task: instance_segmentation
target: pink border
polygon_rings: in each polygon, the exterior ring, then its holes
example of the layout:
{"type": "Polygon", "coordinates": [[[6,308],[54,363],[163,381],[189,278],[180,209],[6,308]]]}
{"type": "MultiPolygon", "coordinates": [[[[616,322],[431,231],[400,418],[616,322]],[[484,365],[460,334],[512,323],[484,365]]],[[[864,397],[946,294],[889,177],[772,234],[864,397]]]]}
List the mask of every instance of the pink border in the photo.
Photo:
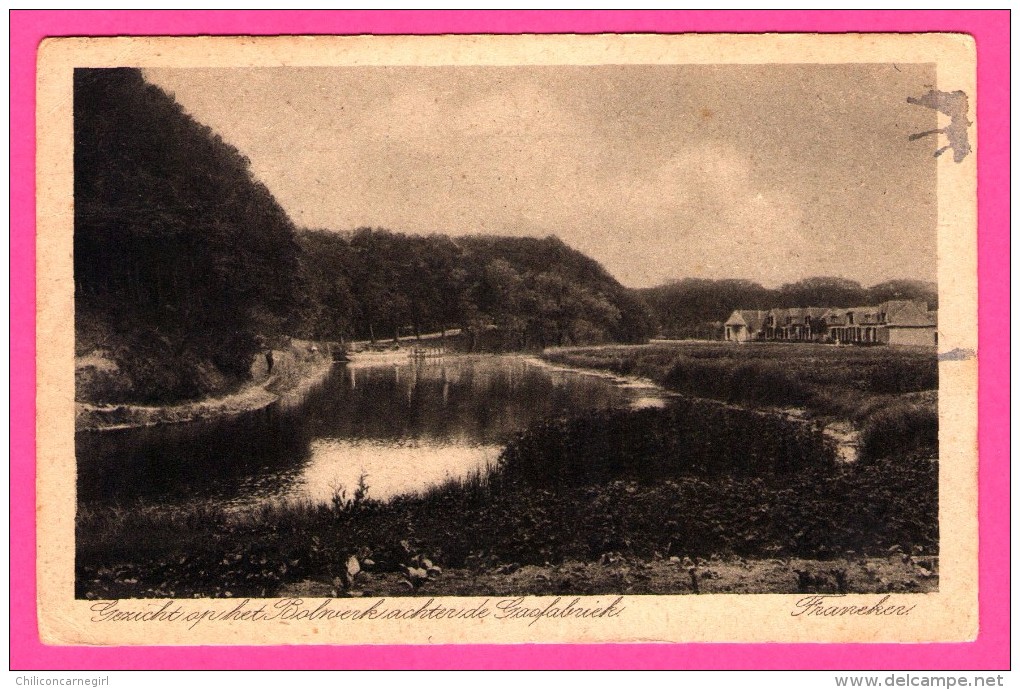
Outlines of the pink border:
{"type": "Polygon", "coordinates": [[[1009,669],[1009,109],[1009,11],[991,11],[541,11],[339,11],[15,11],[11,12],[11,536],[11,669],[261,669],[424,668],[857,669],[1009,669]],[[914,645],[590,645],[318,647],[174,648],[103,648],[46,646],[40,643],[36,618],[34,474],[35,426],[34,144],[35,50],[42,38],[65,35],[558,33],[683,32],[778,32],[959,32],[973,35],[978,47],[979,172],[980,408],[980,635],[974,643],[914,645]]]}

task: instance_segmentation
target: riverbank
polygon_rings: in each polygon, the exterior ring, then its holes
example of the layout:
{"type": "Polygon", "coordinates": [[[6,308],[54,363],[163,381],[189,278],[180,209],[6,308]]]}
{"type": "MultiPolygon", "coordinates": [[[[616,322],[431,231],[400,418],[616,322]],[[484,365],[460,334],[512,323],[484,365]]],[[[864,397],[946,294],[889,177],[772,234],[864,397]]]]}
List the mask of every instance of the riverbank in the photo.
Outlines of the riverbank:
{"type": "Polygon", "coordinates": [[[75,431],[103,431],[182,423],[228,417],[256,411],[278,402],[299,399],[303,393],[324,379],[333,365],[328,349],[310,341],[292,340],[287,349],[273,349],[273,368],[271,373],[262,354],[254,359],[251,370],[252,381],[233,393],[172,405],[99,404],[80,401],[76,402],[75,431]]]}
{"type": "MultiPolygon", "coordinates": [[[[226,509],[220,502],[191,500],[179,505],[79,505],[76,517],[76,596],[83,598],[194,596],[277,596],[298,592],[351,597],[365,592],[395,594],[532,594],[746,592],[932,591],[938,587],[938,452],[926,436],[888,435],[853,462],[841,462],[835,446],[817,425],[747,404],[684,394],[659,407],[568,408],[536,417],[508,440],[493,470],[379,501],[368,486],[349,483],[324,502],[269,502],[242,511],[226,509]]],[[[383,380],[379,385],[393,394],[365,407],[367,418],[345,413],[345,435],[374,418],[408,416],[411,400],[429,401],[423,380],[413,396],[383,380]]],[[[720,371],[724,380],[699,385],[729,386],[747,351],[739,349],[728,361],[708,357],[731,351],[699,351],[705,371],[720,371]]],[[[491,383],[482,402],[488,417],[496,395],[505,396],[510,377],[462,377],[491,383]]],[[[788,351],[789,370],[833,377],[830,365],[794,360],[788,351]]],[[[649,350],[610,348],[596,352],[640,359],[649,350]]],[[[435,386],[435,400],[465,400],[455,391],[435,386]]],[[[653,349],[652,355],[675,362],[678,352],[653,349]]],[[[594,378],[633,377],[639,366],[626,373],[594,374],[594,378]]],[[[856,369],[845,365],[840,375],[845,381],[856,369]]],[[[405,467],[411,473],[431,469],[422,464],[405,467]]],[[[557,385],[534,389],[555,396],[557,385]]],[[[663,365],[667,384],[674,365],[663,365]]],[[[356,390],[369,391],[367,376],[356,390]]],[[[876,367],[882,355],[870,354],[876,367]]]]}
{"type": "Polygon", "coordinates": [[[173,509],[80,509],[77,521],[76,596],[89,599],[172,597],[433,595],[562,594],[646,594],[936,591],[938,587],[937,466],[918,460],[867,466],[845,466],[763,478],[727,475],[708,478],[685,476],[653,483],[620,480],[555,488],[492,476],[382,503],[366,499],[349,499],[329,505],[280,505],[243,516],[200,505],[173,509]]]}
{"type": "Polygon", "coordinates": [[[736,345],[702,341],[660,341],[646,345],[620,345],[547,349],[541,357],[554,364],[612,372],[617,375],[650,380],[671,392],[772,412],[816,424],[840,447],[843,459],[856,459],[860,454],[883,458],[891,454],[916,451],[938,457],[938,380],[936,352],[930,348],[871,347],[867,348],[782,343],[736,345]]]}

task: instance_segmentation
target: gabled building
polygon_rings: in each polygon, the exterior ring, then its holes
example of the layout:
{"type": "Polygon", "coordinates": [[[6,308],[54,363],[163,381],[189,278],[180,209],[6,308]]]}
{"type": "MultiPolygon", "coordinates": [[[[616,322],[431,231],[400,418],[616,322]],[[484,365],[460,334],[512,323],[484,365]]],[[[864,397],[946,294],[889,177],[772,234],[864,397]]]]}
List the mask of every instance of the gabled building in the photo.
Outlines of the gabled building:
{"type": "Polygon", "coordinates": [[[724,332],[726,340],[737,342],[744,342],[764,339],[764,326],[767,312],[759,310],[735,310],[724,324],[724,332]]]}
{"type": "Polygon", "coordinates": [[[824,308],[807,307],[803,308],[774,309],[769,311],[766,318],[765,339],[775,340],[810,341],[825,333],[823,317],[828,310],[824,308]]]}
{"type": "Polygon", "coordinates": [[[736,342],[756,341],[829,342],[839,344],[881,344],[927,346],[937,345],[937,312],[928,310],[924,301],[892,300],[873,306],[831,308],[813,307],[772,309],[768,311],[735,310],[725,324],[724,338],[736,342]]]}
{"type": "Polygon", "coordinates": [[[825,316],[826,328],[826,335],[831,342],[840,343],[876,343],[881,342],[878,331],[883,322],[882,310],[878,307],[863,306],[829,310],[825,316]]]}
{"type": "Polygon", "coordinates": [[[879,306],[883,309],[885,331],[881,334],[882,342],[895,345],[907,345],[930,346],[937,345],[937,311],[929,311],[925,303],[903,300],[885,302],[879,306]]]}

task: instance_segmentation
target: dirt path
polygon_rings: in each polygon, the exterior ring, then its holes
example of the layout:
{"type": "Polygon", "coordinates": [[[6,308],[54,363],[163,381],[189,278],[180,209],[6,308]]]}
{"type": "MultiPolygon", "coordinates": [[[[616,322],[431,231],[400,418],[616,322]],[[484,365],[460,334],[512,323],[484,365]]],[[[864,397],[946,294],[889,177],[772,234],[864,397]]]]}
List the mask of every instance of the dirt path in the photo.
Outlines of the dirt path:
{"type": "MultiPolygon", "coordinates": [[[[443,332],[424,333],[419,336],[410,335],[400,336],[397,342],[400,344],[412,344],[427,341],[433,344],[432,341],[442,340],[446,338],[454,339],[460,336],[461,332],[461,328],[450,328],[443,332]]],[[[392,337],[388,338],[381,337],[376,339],[374,344],[369,340],[360,340],[350,341],[349,345],[351,349],[358,351],[375,347],[381,349],[387,349],[395,344],[392,337]]]]}
{"type": "Polygon", "coordinates": [[[262,409],[278,401],[299,397],[312,386],[324,379],[333,364],[326,348],[312,348],[312,344],[296,341],[289,350],[274,350],[274,369],[271,375],[264,370],[265,364],[253,367],[253,381],[234,393],[173,405],[159,406],[76,403],[75,431],[103,431],[180,423],[232,416],[262,409]]]}

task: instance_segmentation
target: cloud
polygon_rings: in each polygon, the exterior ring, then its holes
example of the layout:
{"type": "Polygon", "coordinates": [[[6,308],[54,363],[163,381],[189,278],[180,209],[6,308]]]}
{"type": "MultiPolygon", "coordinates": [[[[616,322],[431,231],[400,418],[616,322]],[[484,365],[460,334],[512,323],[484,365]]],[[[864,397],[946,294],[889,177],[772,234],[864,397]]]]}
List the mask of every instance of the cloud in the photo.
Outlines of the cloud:
{"type": "Polygon", "coordinates": [[[804,268],[796,263],[798,248],[805,247],[801,213],[794,196],[758,178],[747,157],[725,145],[696,145],[671,156],[656,167],[617,179],[604,194],[593,196],[592,220],[603,225],[604,244],[592,237],[587,250],[605,256],[624,257],[633,270],[619,277],[626,282],[648,284],[688,275],[717,278],[760,274],[763,263],[784,276],[799,276],[804,268]]]}
{"type": "Polygon", "coordinates": [[[869,283],[910,273],[934,277],[936,204],[934,158],[905,136],[921,124],[904,99],[932,76],[924,65],[722,66],[676,66],[356,68],[284,68],[237,70],[150,70],[147,77],[175,92],[184,107],[251,158],[254,174],[264,181],[299,225],[347,230],[363,224],[416,233],[554,235],[599,260],[625,284],[639,286],[687,276],[748,278],[771,284],[815,274],[843,275],[869,283]]]}

